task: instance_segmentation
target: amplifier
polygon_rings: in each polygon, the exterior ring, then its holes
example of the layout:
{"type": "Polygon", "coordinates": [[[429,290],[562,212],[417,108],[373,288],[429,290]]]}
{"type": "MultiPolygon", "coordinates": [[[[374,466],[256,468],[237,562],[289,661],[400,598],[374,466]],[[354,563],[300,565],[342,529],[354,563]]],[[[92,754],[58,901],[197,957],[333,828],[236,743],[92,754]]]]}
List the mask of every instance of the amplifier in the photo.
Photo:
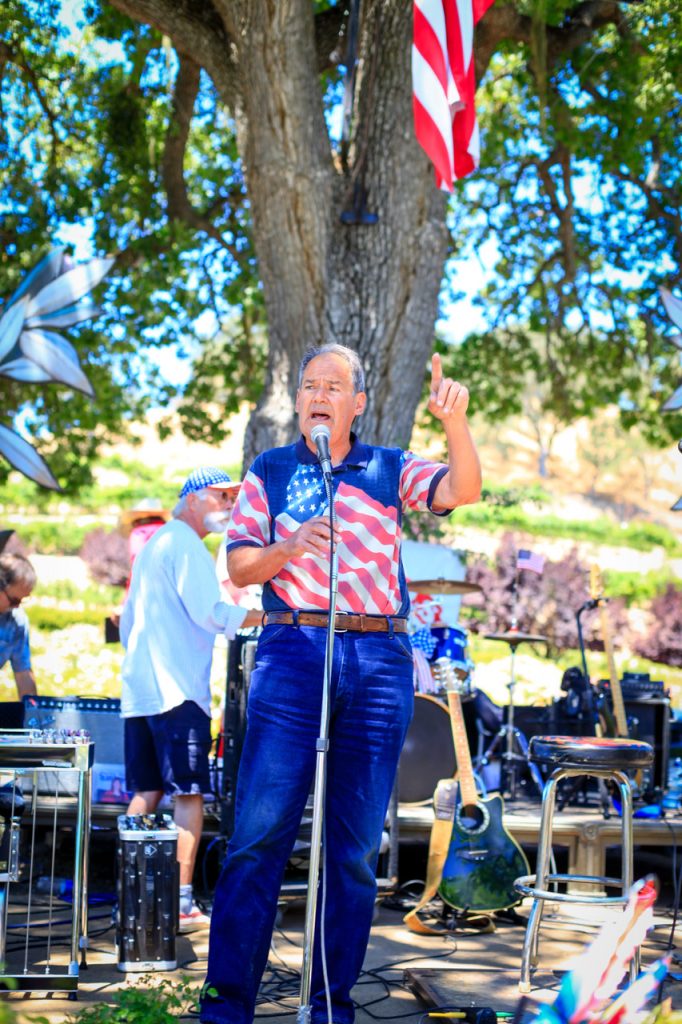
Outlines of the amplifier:
{"type": "MultiPolygon", "coordinates": [[[[93,782],[93,803],[127,803],[130,795],[125,789],[124,746],[124,731],[119,699],[75,696],[33,696],[24,698],[24,728],[78,732],[87,731],[94,745],[93,782]]],[[[67,790],[76,784],[75,778],[65,783],[67,790]]]]}
{"type": "Polygon", "coordinates": [[[116,931],[119,971],[126,972],[157,970],[174,970],[177,965],[175,944],[179,913],[179,867],[177,861],[177,828],[171,816],[167,814],[127,816],[121,814],[118,819],[117,862],[117,891],[118,901],[116,931]]]}
{"type": "MultiPolygon", "coordinates": [[[[648,673],[625,672],[620,680],[620,688],[624,700],[655,699],[663,699],[668,696],[663,681],[651,679],[648,673]]],[[[597,685],[600,692],[610,696],[611,688],[610,679],[601,679],[597,685]]]]}
{"type": "MultiPolygon", "coordinates": [[[[670,700],[664,696],[643,696],[639,699],[630,699],[624,695],[624,703],[629,737],[650,744],[654,751],[654,762],[652,768],[644,774],[648,774],[647,785],[665,790],[667,785],[670,750],[670,729],[671,719],[670,700]]],[[[610,687],[605,693],[607,701],[612,705],[610,687]]]]}
{"type": "Polygon", "coordinates": [[[665,699],[624,700],[629,737],[651,744],[654,751],[654,762],[651,771],[651,785],[664,791],[667,787],[670,746],[670,722],[671,718],[670,701],[665,699]]]}

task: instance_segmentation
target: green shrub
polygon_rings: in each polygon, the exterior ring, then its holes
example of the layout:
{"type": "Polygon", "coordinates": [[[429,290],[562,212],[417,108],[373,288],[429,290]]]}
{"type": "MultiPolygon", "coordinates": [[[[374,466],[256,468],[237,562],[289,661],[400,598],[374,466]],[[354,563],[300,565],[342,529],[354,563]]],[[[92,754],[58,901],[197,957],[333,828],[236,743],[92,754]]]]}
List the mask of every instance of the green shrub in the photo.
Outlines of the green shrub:
{"type": "Polygon", "coordinates": [[[102,625],[105,617],[114,605],[104,607],[86,608],[81,610],[64,608],[37,604],[30,604],[27,609],[31,626],[40,630],[51,631],[60,630],[73,625],[102,625]]]}
{"type": "Polygon", "coordinates": [[[518,506],[503,507],[482,503],[457,509],[451,521],[455,524],[473,526],[488,530],[518,530],[534,536],[569,538],[579,541],[589,541],[604,545],[628,547],[646,551],[658,546],[663,547],[668,554],[675,555],[682,553],[682,545],[672,532],[665,527],[655,523],[633,522],[624,527],[606,518],[591,520],[568,520],[553,516],[531,515],[518,506]]]}
{"type": "Polygon", "coordinates": [[[190,979],[184,976],[179,979],[156,979],[141,977],[139,986],[122,989],[116,992],[112,999],[112,1003],[99,1003],[84,1010],[67,1016],[65,1024],[166,1024],[186,1014],[194,1006],[197,997],[191,986],[190,979]]]}
{"type": "Polygon", "coordinates": [[[27,548],[29,553],[77,555],[81,548],[86,533],[92,530],[94,524],[86,525],[76,524],[67,517],[53,520],[30,520],[7,517],[5,521],[6,525],[15,530],[18,537],[27,548]]]}
{"type": "MultiPolygon", "coordinates": [[[[12,1007],[5,1001],[0,1001],[0,1024],[16,1024],[17,1017],[12,1007]]],[[[12,979],[6,978],[4,982],[10,990],[13,986],[12,979]]],[[[13,985],[17,985],[15,981],[13,985]]]]}
{"type": "Polygon", "coordinates": [[[623,599],[627,606],[642,606],[649,603],[652,599],[664,592],[669,583],[679,585],[680,581],[671,575],[668,570],[659,570],[646,573],[629,572],[613,570],[606,570],[603,574],[605,592],[610,596],[623,599]]]}
{"type": "Polygon", "coordinates": [[[511,507],[518,506],[523,503],[530,503],[540,506],[547,503],[550,497],[548,493],[539,485],[516,487],[497,484],[489,481],[484,481],[481,492],[481,500],[489,505],[497,507],[511,507]]]}
{"type": "Polygon", "coordinates": [[[85,607],[94,606],[108,608],[119,603],[121,599],[121,588],[97,583],[92,583],[85,587],[81,587],[78,583],[68,579],[58,579],[46,584],[39,580],[31,596],[35,599],[47,598],[58,601],[82,603],[85,607]]]}
{"type": "MultiPolygon", "coordinates": [[[[143,498],[153,497],[159,499],[166,508],[172,509],[176,504],[181,484],[196,466],[175,466],[170,475],[160,472],[158,466],[140,461],[124,459],[115,454],[98,460],[98,468],[117,471],[126,476],[127,480],[119,484],[104,486],[95,482],[82,488],[76,496],[70,497],[69,503],[74,513],[83,512],[97,513],[106,508],[129,508],[143,498]]],[[[7,514],[31,509],[50,515],[59,516],[65,497],[38,489],[30,482],[13,474],[11,480],[4,486],[0,506],[7,514]]],[[[224,466],[235,481],[240,478],[240,466],[224,466]]],[[[215,464],[222,466],[220,458],[216,455],[215,464]]]]}

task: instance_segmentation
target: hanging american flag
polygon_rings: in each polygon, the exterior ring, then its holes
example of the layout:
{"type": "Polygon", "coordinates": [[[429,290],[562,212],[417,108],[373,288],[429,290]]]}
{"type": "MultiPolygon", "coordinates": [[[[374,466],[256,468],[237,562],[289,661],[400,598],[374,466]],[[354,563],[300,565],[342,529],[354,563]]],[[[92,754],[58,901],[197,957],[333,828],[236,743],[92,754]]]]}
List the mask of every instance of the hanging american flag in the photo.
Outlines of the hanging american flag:
{"type": "Polygon", "coordinates": [[[437,185],[452,193],[454,181],[463,178],[477,167],[479,162],[479,135],[474,106],[475,74],[473,55],[473,37],[474,27],[494,0],[415,0],[413,8],[414,21],[412,55],[413,105],[416,137],[434,165],[437,185]]]}

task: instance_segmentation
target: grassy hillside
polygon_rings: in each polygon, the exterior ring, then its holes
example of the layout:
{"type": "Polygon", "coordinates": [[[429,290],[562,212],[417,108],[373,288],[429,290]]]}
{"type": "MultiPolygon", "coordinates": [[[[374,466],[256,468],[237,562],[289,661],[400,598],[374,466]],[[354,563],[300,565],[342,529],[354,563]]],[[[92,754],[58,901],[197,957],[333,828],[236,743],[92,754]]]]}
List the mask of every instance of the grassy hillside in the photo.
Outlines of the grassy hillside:
{"type": "MultiPolygon", "coordinates": [[[[559,435],[549,462],[550,476],[538,477],[538,450],[531,425],[519,421],[499,428],[474,423],[485,477],[483,502],[457,511],[448,521],[408,514],[405,527],[409,536],[445,544],[468,553],[468,558],[493,559],[504,533],[511,531],[518,546],[530,546],[551,561],[559,561],[575,548],[586,565],[596,560],[603,568],[607,593],[625,599],[631,617],[642,616],[654,596],[682,578],[682,514],[670,513],[670,505],[682,489],[678,462],[667,452],[636,453],[621,459],[616,469],[585,447],[579,425],[559,435]]],[[[119,695],[121,648],[103,645],[103,618],[120,599],[120,590],[93,583],[78,556],[85,536],[97,527],[113,531],[120,512],[143,498],[154,497],[172,509],[184,477],[198,465],[219,464],[238,479],[244,416],[236,423],[231,442],[219,450],[204,444],[192,444],[174,435],[160,443],[151,428],[140,428],[140,444],[120,446],[104,455],[97,468],[96,483],[73,501],[39,490],[15,473],[0,496],[0,527],[11,527],[39,569],[40,583],[27,608],[32,621],[35,665],[41,692],[119,695]]],[[[566,651],[549,660],[533,649],[521,664],[518,698],[522,702],[544,702],[553,698],[563,668],[580,662],[577,651],[566,651]]],[[[482,686],[500,703],[506,699],[508,650],[476,636],[470,636],[470,649],[482,686]]],[[[645,662],[626,650],[617,652],[620,671],[647,671],[670,687],[675,705],[682,708],[682,669],[645,662]]],[[[219,648],[214,669],[214,695],[218,706],[224,687],[224,665],[219,648]]],[[[439,458],[438,442],[416,432],[413,449],[439,458]]],[[[603,655],[590,653],[589,669],[594,679],[607,675],[603,655]]],[[[11,676],[7,668],[0,670],[0,696],[12,696],[11,676]]]]}

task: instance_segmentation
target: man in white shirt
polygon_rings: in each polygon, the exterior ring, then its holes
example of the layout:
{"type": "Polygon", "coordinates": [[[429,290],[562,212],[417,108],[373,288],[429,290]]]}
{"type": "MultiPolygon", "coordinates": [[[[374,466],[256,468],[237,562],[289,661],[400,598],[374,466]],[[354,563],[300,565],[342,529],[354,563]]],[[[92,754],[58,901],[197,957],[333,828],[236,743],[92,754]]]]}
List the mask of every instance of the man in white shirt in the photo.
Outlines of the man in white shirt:
{"type": "Polygon", "coordinates": [[[166,792],[174,797],[174,819],[178,829],[178,859],[180,866],[180,931],[189,932],[209,922],[193,902],[192,879],[203,823],[203,794],[210,791],[208,759],[211,744],[210,725],[210,672],[215,636],[222,632],[231,640],[240,628],[260,625],[261,614],[222,601],[213,561],[202,540],[209,532],[224,532],[239,488],[222,469],[203,467],[192,472],[183,486],[171,520],[158,530],[142,549],[135,562],[128,597],[121,617],[120,632],[126,652],[122,668],[122,715],[124,719],[126,788],[134,794],[126,812],[131,815],[153,813],[166,792]]]}

